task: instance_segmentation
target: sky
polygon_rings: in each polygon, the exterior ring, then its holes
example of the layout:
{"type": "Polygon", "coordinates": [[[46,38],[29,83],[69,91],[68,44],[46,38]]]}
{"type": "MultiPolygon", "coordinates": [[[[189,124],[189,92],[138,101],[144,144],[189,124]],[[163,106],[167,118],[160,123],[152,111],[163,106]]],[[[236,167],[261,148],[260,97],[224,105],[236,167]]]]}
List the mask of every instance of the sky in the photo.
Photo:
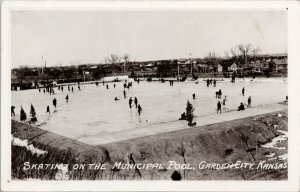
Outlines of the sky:
{"type": "Polygon", "coordinates": [[[208,56],[209,52],[214,52],[216,56],[225,56],[224,52],[238,44],[249,43],[254,47],[260,47],[262,53],[287,53],[287,14],[286,10],[278,11],[253,11],[191,10],[170,10],[142,11],[117,10],[101,11],[13,11],[11,19],[11,42],[12,64],[13,68],[24,66],[41,66],[46,60],[47,66],[54,66],[91,63],[103,63],[105,58],[112,54],[122,55],[129,54],[131,61],[142,61],[166,59],[195,58],[208,56]]]}

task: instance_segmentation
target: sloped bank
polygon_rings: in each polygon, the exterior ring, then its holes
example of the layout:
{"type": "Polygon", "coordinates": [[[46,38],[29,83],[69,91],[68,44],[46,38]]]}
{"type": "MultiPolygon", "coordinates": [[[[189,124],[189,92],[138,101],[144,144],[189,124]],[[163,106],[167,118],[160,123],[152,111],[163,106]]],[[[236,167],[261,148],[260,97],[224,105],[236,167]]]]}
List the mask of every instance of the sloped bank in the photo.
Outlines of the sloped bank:
{"type": "Polygon", "coordinates": [[[79,170],[68,170],[65,176],[61,174],[65,168],[61,167],[53,169],[47,168],[45,164],[57,165],[64,164],[68,164],[72,166],[75,164],[81,164],[88,161],[93,162],[105,162],[110,161],[109,153],[106,149],[100,146],[94,147],[85,144],[41,129],[37,127],[12,120],[12,167],[11,167],[13,179],[43,179],[47,180],[52,179],[97,179],[101,178],[102,174],[99,170],[91,170],[87,171],[79,170]],[[16,145],[13,141],[15,140],[25,142],[34,149],[43,151],[43,154],[34,153],[25,146],[16,145]],[[23,165],[27,162],[30,163],[30,167],[37,165],[43,165],[43,168],[39,169],[35,167],[25,170],[26,166],[23,165]]]}
{"type": "Polygon", "coordinates": [[[268,154],[273,153],[277,156],[287,153],[287,140],[279,144],[285,146],[286,150],[280,150],[276,148],[263,148],[262,145],[271,142],[275,138],[283,134],[280,130],[287,131],[287,111],[262,115],[205,126],[152,136],[129,140],[121,142],[104,145],[108,150],[113,161],[122,159],[127,154],[132,153],[136,163],[158,163],[163,165],[163,169],[157,170],[140,170],[141,174],[144,179],[170,179],[170,175],[176,170],[174,165],[170,170],[170,165],[169,161],[175,161],[180,164],[187,163],[196,170],[178,170],[184,179],[193,180],[202,180],[219,179],[223,180],[238,179],[244,180],[251,179],[287,179],[287,170],[285,166],[281,169],[276,169],[268,167],[255,169],[251,170],[247,169],[229,169],[225,170],[197,169],[200,163],[204,161],[207,163],[234,163],[238,161],[253,163],[258,166],[261,161],[267,161],[264,163],[276,163],[280,164],[287,163],[286,159],[282,162],[279,158],[274,160],[267,157],[268,154]]]}
{"type": "Polygon", "coordinates": [[[245,169],[231,170],[197,169],[200,162],[215,163],[233,163],[237,161],[256,163],[265,160],[271,163],[278,163],[287,162],[279,159],[274,160],[274,156],[282,155],[287,153],[287,142],[281,142],[279,146],[284,146],[286,150],[280,150],[276,148],[264,148],[260,146],[273,141],[272,139],[282,134],[279,130],[287,131],[287,112],[285,111],[221,123],[151,136],[135,139],[99,146],[90,146],[74,140],[45,131],[33,126],[14,121],[12,121],[12,137],[17,138],[28,145],[33,145],[33,149],[37,149],[46,152],[39,155],[29,150],[27,146],[12,145],[12,178],[17,179],[27,179],[31,178],[42,179],[94,179],[99,180],[103,179],[107,180],[112,179],[126,180],[137,179],[163,179],[170,180],[170,176],[175,172],[175,166],[168,169],[169,161],[175,161],[181,164],[186,163],[196,168],[195,170],[178,170],[183,179],[190,180],[231,179],[287,179],[287,169],[257,169],[253,170],[245,169]],[[106,169],[100,170],[88,169],[83,170],[65,169],[61,168],[50,170],[40,169],[32,169],[24,170],[24,162],[30,162],[30,164],[53,164],[64,163],[69,165],[94,163],[107,164],[106,169]],[[122,169],[112,166],[116,163],[134,163],[139,164],[161,164],[161,167],[157,169],[122,169]],[[268,160],[269,154],[272,154],[272,160],[268,160]],[[278,113],[281,114],[279,118],[278,113]]]}

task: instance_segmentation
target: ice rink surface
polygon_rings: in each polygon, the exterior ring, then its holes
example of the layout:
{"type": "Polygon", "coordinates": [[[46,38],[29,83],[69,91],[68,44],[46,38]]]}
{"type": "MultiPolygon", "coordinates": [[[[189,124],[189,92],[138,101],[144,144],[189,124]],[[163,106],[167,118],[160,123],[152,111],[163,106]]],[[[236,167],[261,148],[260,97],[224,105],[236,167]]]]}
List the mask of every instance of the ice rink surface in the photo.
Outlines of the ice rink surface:
{"type": "Polygon", "coordinates": [[[27,115],[28,119],[30,115],[30,104],[32,103],[36,110],[37,117],[40,128],[46,130],[71,138],[78,140],[88,140],[88,137],[96,137],[101,139],[101,136],[128,130],[152,125],[157,123],[172,122],[177,121],[181,113],[185,112],[187,100],[191,102],[195,109],[194,114],[199,118],[216,114],[216,107],[218,99],[215,96],[215,92],[221,89],[223,94],[221,101],[227,94],[227,99],[226,108],[232,109],[236,109],[241,102],[247,103],[248,97],[251,96],[252,100],[252,106],[256,106],[284,101],[287,94],[287,82],[283,79],[274,81],[262,82],[239,81],[235,83],[217,81],[217,87],[207,87],[205,81],[199,80],[197,85],[195,81],[178,82],[174,82],[174,86],[170,86],[168,81],[164,83],[158,82],[150,82],[142,81],[138,84],[137,82],[133,82],[133,86],[126,90],[127,94],[126,100],[123,95],[123,82],[116,82],[116,88],[112,87],[114,83],[105,83],[104,87],[101,82],[98,87],[94,84],[89,84],[81,85],[81,91],[78,90],[77,85],[73,85],[74,89],[73,93],[65,86],[63,92],[54,87],[55,95],[41,92],[37,89],[21,91],[12,91],[12,104],[16,107],[15,111],[16,115],[14,119],[19,120],[21,104],[27,115]],[[143,110],[140,117],[133,103],[130,110],[128,101],[130,97],[136,97],[143,110]],[[52,104],[53,98],[57,99],[58,105],[56,110],[52,104]],[[46,108],[48,104],[50,107],[51,114],[46,114],[46,108]],[[245,96],[242,96],[242,88],[245,87],[245,96]],[[65,98],[69,94],[69,101],[67,104],[65,98]],[[194,92],[196,95],[196,99],[191,98],[194,92]],[[115,96],[119,98],[119,102],[114,100],[115,96]],[[106,90],[106,84],[110,86],[106,90]]]}

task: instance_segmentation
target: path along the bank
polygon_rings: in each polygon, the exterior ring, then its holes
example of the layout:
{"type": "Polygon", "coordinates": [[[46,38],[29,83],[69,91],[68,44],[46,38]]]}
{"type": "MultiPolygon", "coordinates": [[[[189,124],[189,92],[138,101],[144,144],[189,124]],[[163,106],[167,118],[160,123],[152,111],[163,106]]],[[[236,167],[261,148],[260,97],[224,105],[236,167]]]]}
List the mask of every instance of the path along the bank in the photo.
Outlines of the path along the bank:
{"type": "MultiPolygon", "coordinates": [[[[190,129],[195,128],[187,126],[187,121],[181,121],[177,120],[177,121],[153,124],[128,130],[120,131],[109,133],[104,133],[99,136],[91,136],[83,138],[78,139],[78,141],[91,145],[100,145],[122,141],[131,139],[153,135],[175,131],[186,129],[190,129]]],[[[243,111],[231,111],[227,113],[224,112],[220,114],[215,114],[198,117],[194,120],[197,122],[197,127],[202,126],[234,120],[253,116],[285,110],[289,107],[287,105],[276,103],[272,103],[274,104],[269,104],[261,105],[249,108],[243,111]]]]}

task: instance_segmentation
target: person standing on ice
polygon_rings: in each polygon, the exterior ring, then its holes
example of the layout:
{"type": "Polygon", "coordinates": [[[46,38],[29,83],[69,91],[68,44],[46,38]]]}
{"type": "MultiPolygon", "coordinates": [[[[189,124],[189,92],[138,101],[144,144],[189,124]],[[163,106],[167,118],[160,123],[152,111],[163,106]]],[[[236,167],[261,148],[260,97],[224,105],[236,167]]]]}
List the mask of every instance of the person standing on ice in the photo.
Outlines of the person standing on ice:
{"type": "Polygon", "coordinates": [[[127,94],[125,90],[123,92],[124,98],[126,98],[126,94],[127,94]]]}
{"type": "Polygon", "coordinates": [[[248,103],[247,107],[251,107],[251,97],[250,95],[248,99],[248,103]]]}
{"type": "Polygon", "coordinates": [[[221,89],[219,89],[218,96],[219,99],[221,99],[222,93],[221,89]]]}
{"type": "Polygon", "coordinates": [[[67,94],[66,98],[65,98],[67,103],[68,103],[69,97],[67,94]]]}
{"type": "Polygon", "coordinates": [[[81,89],[79,84],[78,87],[79,92],[81,89]]]}
{"type": "Polygon", "coordinates": [[[138,105],[138,106],[138,113],[140,116],[142,109],[140,105],[138,105]]]}
{"type": "Polygon", "coordinates": [[[242,89],[242,94],[244,97],[245,90],[244,86],[242,89]]]}
{"type": "Polygon", "coordinates": [[[209,87],[209,79],[206,80],[207,87],[209,87]]]}
{"type": "Polygon", "coordinates": [[[53,99],[53,104],[56,109],[57,102],[56,98],[53,99]]]}
{"type": "Polygon", "coordinates": [[[226,94],[223,100],[222,105],[225,107],[227,99],[227,98],[226,94]]]}
{"type": "Polygon", "coordinates": [[[11,106],[11,116],[15,116],[15,111],[14,113],[15,106],[11,106]]]}
{"type": "Polygon", "coordinates": [[[194,92],[192,96],[193,98],[194,100],[195,98],[195,94],[194,92]]]}
{"type": "Polygon", "coordinates": [[[70,91],[70,85],[68,85],[68,91],[70,91]]]}
{"type": "Polygon", "coordinates": [[[63,93],[63,87],[62,85],[61,90],[63,93]]]}
{"type": "Polygon", "coordinates": [[[114,85],[114,89],[116,87],[115,83],[114,85]]]}
{"type": "Polygon", "coordinates": [[[73,85],[71,89],[73,93],[74,88],[73,90],[73,85]]]}
{"type": "Polygon", "coordinates": [[[46,111],[47,114],[48,112],[50,116],[50,108],[48,104],[46,111]]]}
{"type": "Polygon", "coordinates": [[[221,112],[221,105],[220,101],[218,101],[217,106],[217,115],[220,110],[220,114],[221,112]]]}
{"type": "Polygon", "coordinates": [[[213,82],[215,88],[216,86],[216,80],[214,78],[213,82]]]}
{"type": "Polygon", "coordinates": [[[108,83],[106,86],[107,89],[109,89],[108,83]]]}
{"type": "Polygon", "coordinates": [[[133,101],[132,97],[130,97],[129,102],[129,107],[132,108],[132,101],[133,101]]]}
{"type": "Polygon", "coordinates": [[[138,106],[138,101],[136,97],[135,97],[134,102],[137,109],[138,106]]]}

